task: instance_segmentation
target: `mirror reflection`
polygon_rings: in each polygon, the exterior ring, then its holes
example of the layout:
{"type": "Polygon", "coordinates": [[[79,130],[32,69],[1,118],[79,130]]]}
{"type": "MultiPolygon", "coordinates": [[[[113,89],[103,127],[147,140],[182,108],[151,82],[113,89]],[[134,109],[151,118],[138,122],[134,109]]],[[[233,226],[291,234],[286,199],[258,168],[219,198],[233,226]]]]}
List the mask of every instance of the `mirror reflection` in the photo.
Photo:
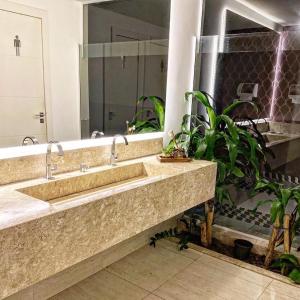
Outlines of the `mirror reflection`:
{"type": "Polygon", "coordinates": [[[148,0],[144,1],[136,0],[97,3],[85,6],[85,43],[83,47],[82,79],[81,84],[82,93],[81,100],[81,130],[83,138],[87,138],[95,131],[100,131],[107,135],[112,135],[117,133],[130,134],[163,131],[166,90],[166,86],[168,55],[168,43],[170,11],[170,1],[148,0]]]}
{"type": "Polygon", "coordinates": [[[0,9],[0,22],[6,26],[0,26],[0,53],[3,59],[0,60],[0,99],[1,103],[0,118],[0,147],[24,146],[59,141],[96,138],[118,134],[131,134],[163,131],[168,63],[168,41],[170,17],[170,0],[122,0],[88,4],[83,6],[83,45],[78,28],[82,15],[82,8],[78,5],[72,4],[73,11],[64,17],[63,23],[59,17],[49,22],[44,14],[28,7],[28,15],[0,9]],[[80,72],[80,109],[76,93],[79,89],[76,72],[79,66],[80,72]],[[74,46],[76,40],[80,46],[80,58],[78,67],[78,52],[74,46]],[[52,26],[50,31],[48,25],[53,26],[56,21],[59,28],[59,33],[52,26]]]}
{"type": "MultiPolygon", "coordinates": [[[[298,187],[300,180],[300,68],[300,32],[299,21],[295,16],[294,12],[298,11],[296,1],[283,2],[269,1],[245,1],[250,4],[254,4],[258,11],[273,12],[272,21],[266,17],[262,18],[254,13],[240,10],[235,5],[230,5],[224,0],[212,0],[206,2],[202,32],[198,47],[199,50],[196,57],[195,90],[207,91],[211,96],[211,104],[218,114],[222,114],[233,102],[242,101],[247,105],[238,107],[229,115],[241,129],[246,127],[265,144],[262,150],[267,154],[267,162],[262,165],[264,171],[262,175],[264,179],[287,188],[298,187]],[[273,21],[276,17],[283,20],[277,22],[273,21]]],[[[259,194],[254,198],[250,197],[250,193],[246,193],[248,183],[244,182],[242,186],[233,186],[228,189],[233,202],[220,205],[216,210],[215,224],[254,234],[260,237],[270,232],[270,225],[258,222],[248,217],[256,206],[258,200],[267,200],[269,196],[266,192],[259,194]]],[[[257,208],[261,219],[269,219],[271,204],[257,208]]],[[[202,107],[193,107],[195,114],[204,115],[202,107]]],[[[295,205],[289,203],[290,212],[295,209],[295,205]]],[[[215,148],[223,147],[216,141],[215,148]]]]}

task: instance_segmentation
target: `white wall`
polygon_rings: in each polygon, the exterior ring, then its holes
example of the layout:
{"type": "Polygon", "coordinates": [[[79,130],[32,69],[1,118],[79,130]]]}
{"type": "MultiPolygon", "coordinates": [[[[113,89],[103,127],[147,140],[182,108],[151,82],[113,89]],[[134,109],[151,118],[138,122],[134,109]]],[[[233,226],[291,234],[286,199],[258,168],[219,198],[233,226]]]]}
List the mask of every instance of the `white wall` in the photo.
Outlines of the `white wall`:
{"type": "Polygon", "coordinates": [[[16,3],[26,5],[45,10],[48,16],[48,44],[44,47],[48,47],[49,59],[49,68],[50,98],[52,109],[52,116],[53,136],[48,137],[61,141],[66,140],[80,139],[80,97],[79,74],[79,46],[82,42],[82,4],[73,0],[12,0],[16,3]]]}
{"type": "MultiPolygon", "coordinates": [[[[169,41],[169,52],[168,69],[167,86],[166,109],[165,132],[167,133],[172,130],[175,133],[179,132],[182,119],[185,114],[191,113],[191,104],[185,101],[185,93],[193,90],[193,84],[196,48],[196,38],[200,36],[200,32],[203,0],[171,0],[171,15],[169,41]]],[[[164,144],[168,143],[169,137],[165,135],[164,144]]]]}

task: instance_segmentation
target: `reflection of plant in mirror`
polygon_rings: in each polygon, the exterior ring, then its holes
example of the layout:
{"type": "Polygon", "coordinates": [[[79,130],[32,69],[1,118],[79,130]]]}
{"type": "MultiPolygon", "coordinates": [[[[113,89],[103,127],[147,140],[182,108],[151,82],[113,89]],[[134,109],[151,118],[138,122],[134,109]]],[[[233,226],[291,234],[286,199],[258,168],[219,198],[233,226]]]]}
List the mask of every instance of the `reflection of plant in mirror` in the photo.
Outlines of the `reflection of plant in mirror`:
{"type": "Polygon", "coordinates": [[[164,130],[165,115],[165,103],[163,99],[159,97],[155,96],[142,96],[137,102],[137,107],[142,106],[142,108],[138,110],[131,122],[127,121],[127,134],[144,133],[155,132],[159,132],[164,130]],[[143,108],[146,103],[149,103],[153,106],[150,108],[143,108]],[[149,115],[149,117],[145,119],[144,114],[149,115]]]}
{"type": "Polygon", "coordinates": [[[279,269],[282,275],[287,276],[294,282],[298,284],[300,284],[300,267],[299,260],[294,255],[288,254],[282,254],[279,258],[275,260],[275,261],[271,266],[272,269],[279,269]]]}
{"type": "MultiPolygon", "coordinates": [[[[249,124],[255,126],[242,126],[236,123],[231,116],[234,110],[244,105],[250,105],[256,108],[254,103],[246,101],[235,101],[224,109],[222,113],[218,114],[210,102],[208,93],[196,91],[191,93],[186,93],[186,99],[189,100],[191,96],[201,104],[206,109],[207,117],[199,115],[188,115],[184,116],[181,128],[181,132],[176,135],[177,143],[181,145],[186,150],[190,157],[217,162],[217,177],[215,199],[220,202],[227,201],[232,202],[228,188],[228,186],[233,184],[238,187],[245,187],[252,188],[257,180],[260,178],[261,169],[261,165],[266,163],[265,151],[266,145],[263,138],[252,120],[247,120],[249,124]]],[[[208,236],[208,245],[211,245],[211,229],[214,213],[214,200],[206,203],[208,236]]],[[[172,141],[164,151],[170,152],[174,146],[174,142],[172,141]]]]}
{"type": "Polygon", "coordinates": [[[292,187],[284,187],[284,185],[274,182],[270,182],[264,179],[256,183],[255,191],[260,192],[265,192],[275,197],[271,200],[258,201],[255,211],[259,207],[266,204],[271,204],[270,212],[271,218],[271,222],[274,224],[267,251],[265,262],[265,266],[268,267],[272,260],[276,244],[279,245],[284,242],[284,248],[286,253],[290,253],[291,244],[295,235],[296,231],[300,226],[300,186],[292,187]],[[295,205],[293,212],[289,215],[287,207],[293,201],[295,205]],[[286,238],[278,234],[280,229],[280,228],[284,228],[284,234],[286,238]]]}

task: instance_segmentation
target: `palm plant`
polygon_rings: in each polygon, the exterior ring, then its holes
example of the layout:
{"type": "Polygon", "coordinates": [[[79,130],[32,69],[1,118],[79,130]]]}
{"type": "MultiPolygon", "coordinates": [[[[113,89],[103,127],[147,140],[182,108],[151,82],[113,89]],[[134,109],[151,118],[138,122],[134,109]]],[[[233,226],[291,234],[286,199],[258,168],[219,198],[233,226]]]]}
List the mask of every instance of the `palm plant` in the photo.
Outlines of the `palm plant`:
{"type": "Polygon", "coordinates": [[[265,260],[265,266],[268,267],[271,262],[273,257],[276,244],[278,245],[284,243],[284,249],[286,253],[290,253],[291,244],[296,232],[300,225],[300,186],[292,187],[284,187],[284,185],[275,182],[271,182],[265,179],[259,181],[256,185],[255,190],[257,192],[265,192],[268,194],[273,196],[273,199],[259,201],[256,206],[255,211],[259,207],[266,204],[271,204],[270,212],[271,220],[273,224],[273,228],[269,243],[265,260]],[[287,210],[288,206],[292,201],[296,205],[293,211],[290,215],[287,210]],[[284,228],[284,230],[280,236],[279,234],[280,228],[284,228]]]}
{"type": "Polygon", "coordinates": [[[140,108],[134,116],[132,121],[128,121],[127,124],[128,130],[127,134],[137,133],[141,133],[158,132],[164,130],[165,114],[165,103],[163,99],[159,97],[155,96],[142,96],[137,102],[137,107],[143,106],[145,103],[150,102],[153,108],[140,108]],[[150,114],[150,118],[146,119],[143,116],[146,114],[150,114]]]}
{"type": "MultiPolygon", "coordinates": [[[[215,199],[220,202],[227,201],[231,201],[228,185],[232,184],[239,186],[249,179],[249,186],[253,186],[256,181],[260,178],[261,165],[266,163],[265,150],[265,142],[261,136],[255,129],[241,126],[234,122],[232,115],[235,109],[244,105],[250,105],[256,108],[253,103],[246,101],[235,101],[218,114],[209,101],[210,97],[206,92],[194,91],[196,92],[186,93],[186,99],[190,100],[191,97],[200,103],[205,108],[207,115],[207,120],[204,116],[194,115],[188,115],[184,116],[181,128],[181,132],[176,135],[177,143],[183,146],[191,157],[213,161],[217,163],[217,177],[215,199]]],[[[211,242],[211,229],[214,212],[214,201],[212,200],[206,204],[207,218],[207,226],[208,246],[211,242]]],[[[172,142],[167,148],[167,152],[173,147],[172,142]]]]}

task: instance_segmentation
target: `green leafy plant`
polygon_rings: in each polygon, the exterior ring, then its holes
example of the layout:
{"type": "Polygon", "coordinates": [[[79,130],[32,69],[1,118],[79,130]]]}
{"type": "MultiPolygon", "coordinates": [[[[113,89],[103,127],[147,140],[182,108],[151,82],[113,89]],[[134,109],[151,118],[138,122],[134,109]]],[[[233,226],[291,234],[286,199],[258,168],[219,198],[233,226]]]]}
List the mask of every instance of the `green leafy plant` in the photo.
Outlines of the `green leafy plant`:
{"type": "Polygon", "coordinates": [[[265,265],[267,268],[270,264],[274,254],[275,246],[283,243],[284,241],[285,250],[287,252],[289,252],[293,240],[295,236],[297,230],[300,226],[300,186],[292,187],[286,187],[282,184],[275,182],[271,182],[265,179],[261,179],[263,180],[258,181],[255,188],[255,192],[265,192],[270,195],[271,195],[272,199],[264,200],[258,202],[254,211],[256,211],[261,205],[271,204],[270,212],[271,220],[273,224],[273,228],[272,233],[270,238],[265,261],[265,265]],[[287,211],[287,207],[292,201],[295,207],[294,210],[291,214],[287,211]],[[279,230],[285,226],[284,231],[279,236],[279,230]],[[289,217],[285,223],[284,218],[289,217]],[[284,234],[288,237],[284,240],[284,234]]]}
{"type": "MultiPolygon", "coordinates": [[[[264,140],[256,127],[249,128],[235,123],[232,114],[238,108],[245,105],[249,105],[256,108],[254,103],[246,101],[235,101],[227,107],[219,114],[210,102],[210,97],[206,92],[194,91],[196,92],[186,93],[186,100],[195,99],[206,109],[207,117],[199,115],[185,115],[181,127],[181,131],[176,136],[178,144],[185,148],[190,157],[197,159],[203,159],[213,161],[218,164],[218,169],[216,189],[216,199],[221,202],[231,200],[227,185],[232,184],[239,186],[249,178],[251,186],[260,178],[261,165],[267,163],[264,149],[266,148],[264,140]]],[[[172,142],[164,151],[170,151],[173,146],[172,142]]]]}
{"type": "Polygon", "coordinates": [[[179,236],[178,231],[177,233],[177,228],[171,228],[171,229],[161,232],[157,233],[152,237],[150,239],[150,243],[149,245],[154,247],[155,249],[157,241],[160,241],[158,240],[174,237],[180,237],[180,239],[178,243],[178,247],[179,251],[185,250],[188,249],[189,236],[190,235],[186,234],[179,236]]]}
{"type": "Polygon", "coordinates": [[[278,217],[281,226],[283,224],[283,220],[284,216],[287,212],[287,207],[290,202],[293,201],[297,209],[295,210],[296,214],[296,221],[292,229],[294,234],[300,221],[299,219],[300,213],[300,186],[292,187],[286,187],[282,184],[275,182],[271,182],[265,179],[261,179],[263,180],[258,181],[255,187],[255,192],[265,192],[268,194],[273,196],[273,199],[263,200],[258,202],[256,206],[255,211],[262,205],[271,204],[270,214],[271,216],[271,222],[274,223],[278,217]]]}
{"type": "MultiPolygon", "coordinates": [[[[203,106],[206,112],[206,116],[198,115],[185,115],[182,122],[181,131],[175,135],[177,144],[184,148],[190,157],[212,161],[217,163],[217,175],[215,199],[221,203],[225,201],[232,202],[228,187],[233,184],[237,187],[253,188],[256,181],[260,179],[262,166],[268,165],[265,153],[266,144],[262,136],[259,132],[256,126],[251,126],[255,123],[249,119],[247,123],[249,126],[243,126],[234,121],[233,113],[236,109],[246,105],[256,108],[254,103],[246,101],[234,101],[219,114],[212,103],[214,101],[207,93],[199,91],[186,93],[186,100],[196,100],[199,104],[203,106]]],[[[207,205],[207,232],[211,234],[211,229],[214,211],[214,205],[212,200],[207,205]]],[[[174,142],[173,141],[166,147],[165,152],[171,152],[174,147],[174,142]]],[[[208,234],[209,245],[211,240],[210,234],[208,234]]]]}
{"type": "Polygon", "coordinates": [[[127,134],[140,133],[158,132],[164,130],[165,116],[165,103],[163,99],[159,97],[155,96],[142,96],[137,102],[137,106],[139,109],[133,118],[133,120],[127,123],[127,134]],[[152,104],[152,108],[143,108],[143,106],[148,103],[152,104]],[[145,118],[145,114],[149,114],[150,116],[149,118],[145,118]]]}
{"type": "Polygon", "coordinates": [[[294,255],[288,254],[282,254],[279,258],[275,260],[271,266],[272,269],[278,269],[280,270],[282,275],[288,276],[292,281],[298,284],[300,284],[300,267],[299,260],[294,255]]]}

